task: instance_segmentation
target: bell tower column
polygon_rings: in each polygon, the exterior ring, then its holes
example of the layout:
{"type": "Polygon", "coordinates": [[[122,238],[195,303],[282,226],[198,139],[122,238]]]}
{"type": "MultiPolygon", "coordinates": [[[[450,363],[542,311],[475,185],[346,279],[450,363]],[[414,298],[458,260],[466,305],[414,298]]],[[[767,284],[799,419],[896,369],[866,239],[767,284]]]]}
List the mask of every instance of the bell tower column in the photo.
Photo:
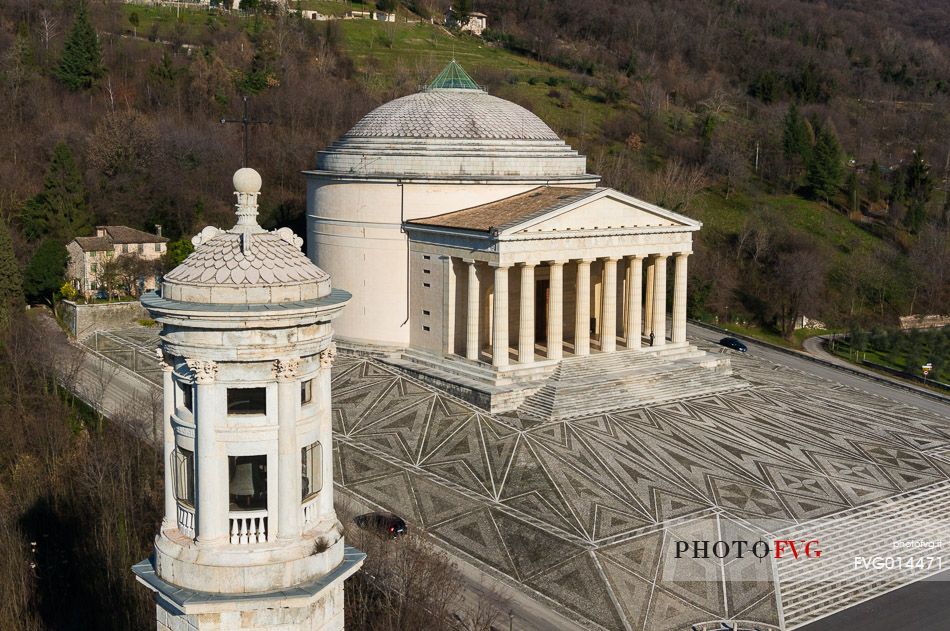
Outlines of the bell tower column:
{"type": "Polygon", "coordinates": [[[274,362],[274,373],[277,380],[278,403],[278,507],[277,533],[280,539],[291,539],[300,536],[301,489],[300,456],[297,444],[296,427],[300,397],[300,391],[297,379],[299,359],[279,359],[274,362]]]}

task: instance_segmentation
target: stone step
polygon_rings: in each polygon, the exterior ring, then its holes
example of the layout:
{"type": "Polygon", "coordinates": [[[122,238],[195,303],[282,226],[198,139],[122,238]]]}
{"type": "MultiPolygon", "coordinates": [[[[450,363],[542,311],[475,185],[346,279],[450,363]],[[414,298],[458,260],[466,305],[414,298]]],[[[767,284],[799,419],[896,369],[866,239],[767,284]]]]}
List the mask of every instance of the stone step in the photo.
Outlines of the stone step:
{"type": "Polygon", "coordinates": [[[838,514],[789,527],[774,534],[775,539],[818,539],[825,554],[819,562],[797,562],[790,558],[775,560],[783,613],[787,628],[793,629],[889,591],[925,578],[940,571],[941,567],[894,567],[882,569],[853,564],[855,557],[944,557],[943,548],[893,549],[894,541],[936,541],[945,539],[947,510],[950,506],[950,482],[944,481],[843,511],[838,514]]]}

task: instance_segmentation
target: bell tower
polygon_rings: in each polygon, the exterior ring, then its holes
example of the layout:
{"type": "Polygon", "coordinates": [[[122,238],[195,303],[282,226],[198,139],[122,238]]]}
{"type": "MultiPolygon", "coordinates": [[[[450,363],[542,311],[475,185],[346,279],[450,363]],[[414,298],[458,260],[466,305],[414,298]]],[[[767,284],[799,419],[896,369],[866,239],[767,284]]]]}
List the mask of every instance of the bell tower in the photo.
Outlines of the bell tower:
{"type": "Polygon", "coordinates": [[[162,327],[159,354],[163,372],[165,510],[153,557],[132,567],[138,579],[155,593],[158,631],[244,629],[343,630],[343,583],[361,564],[366,555],[345,545],[333,502],[330,372],[335,355],[331,323],[351,297],[347,292],[331,288],[329,275],[311,263],[301,251],[302,240],[287,228],[267,232],[257,223],[257,200],[262,185],[259,173],[244,167],[233,175],[238,222],[229,231],[206,226],[192,241],[196,251],[163,278],[160,292],[143,295],[142,304],[162,327]]]}

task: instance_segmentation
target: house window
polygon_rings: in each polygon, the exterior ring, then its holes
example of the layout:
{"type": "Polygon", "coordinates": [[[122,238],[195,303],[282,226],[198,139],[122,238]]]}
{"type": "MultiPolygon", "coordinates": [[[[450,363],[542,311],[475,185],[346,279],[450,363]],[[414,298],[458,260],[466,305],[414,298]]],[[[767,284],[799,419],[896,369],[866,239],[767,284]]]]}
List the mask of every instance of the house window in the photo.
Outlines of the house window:
{"type": "Polygon", "coordinates": [[[144,244],[138,244],[137,249],[139,254],[144,254],[145,246],[144,244]]]}
{"type": "Polygon", "coordinates": [[[228,414],[239,415],[266,414],[266,388],[262,387],[256,388],[229,388],[227,391],[227,406],[228,414]]]}
{"type": "Polygon", "coordinates": [[[154,251],[157,252],[161,252],[161,243],[155,243],[154,246],[154,251]]]}
{"type": "Polygon", "coordinates": [[[175,490],[176,498],[181,502],[194,507],[195,493],[194,468],[194,452],[177,446],[174,455],[175,479],[175,490]]]}
{"type": "Polygon", "coordinates": [[[312,401],[313,378],[305,381],[301,382],[301,404],[306,404],[312,401]]]}
{"type": "Polygon", "coordinates": [[[180,395],[180,406],[193,413],[193,388],[191,384],[181,384],[179,389],[180,395]]]}
{"type": "Polygon", "coordinates": [[[129,253],[129,245],[127,244],[123,244],[122,247],[122,253],[126,254],[129,253]]]}
{"type": "Polygon", "coordinates": [[[228,460],[229,468],[229,488],[230,510],[259,510],[267,508],[267,455],[255,455],[253,456],[229,456],[228,460]]]}
{"type": "Polygon", "coordinates": [[[302,477],[301,496],[304,501],[317,494],[322,489],[322,454],[320,442],[315,442],[301,449],[302,463],[302,477]]]}

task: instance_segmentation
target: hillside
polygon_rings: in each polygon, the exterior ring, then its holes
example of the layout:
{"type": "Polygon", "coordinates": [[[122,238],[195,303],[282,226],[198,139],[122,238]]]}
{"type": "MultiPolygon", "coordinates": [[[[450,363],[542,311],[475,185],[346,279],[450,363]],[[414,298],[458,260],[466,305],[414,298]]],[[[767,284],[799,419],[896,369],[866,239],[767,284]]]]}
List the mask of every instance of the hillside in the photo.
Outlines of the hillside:
{"type": "MultiPolygon", "coordinates": [[[[99,34],[104,70],[89,89],[69,90],[56,75],[76,11],[53,2],[9,2],[0,13],[4,125],[13,132],[0,140],[6,153],[0,213],[10,226],[21,264],[28,264],[44,235],[31,235],[23,219],[23,206],[41,190],[54,147],[64,141],[74,155],[94,222],[123,223],[146,229],[159,222],[172,237],[191,234],[204,223],[222,223],[229,212],[229,175],[241,158],[239,126],[220,126],[219,118],[239,116],[240,94],[252,94],[253,115],[271,122],[253,129],[251,157],[269,185],[261,207],[267,223],[302,226],[304,201],[300,170],[312,164],[316,153],[378,103],[419,89],[453,56],[490,92],[529,107],[589,158],[589,167],[609,185],[701,219],[705,224],[692,263],[691,315],[742,320],[787,335],[796,316],[819,318],[835,326],[889,324],[905,313],[947,311],[950,261],[946,186],[950,53],[943,43],[949,17],[925,3],[866,3],[746,2],[500,2],[486,0],[478,6],[492,17],[484,40],[425,23],[405,24],[405,19],[442,12],[438,2],[409,2],[399,8],[400,23],[384,24],[358,20],[314,22],[265,11],[242,15],[101,3],[90,4],[91,18],[99,34]]],[[[326,1],[317,9],[333,12],[343,4],[326,1]]]]}

